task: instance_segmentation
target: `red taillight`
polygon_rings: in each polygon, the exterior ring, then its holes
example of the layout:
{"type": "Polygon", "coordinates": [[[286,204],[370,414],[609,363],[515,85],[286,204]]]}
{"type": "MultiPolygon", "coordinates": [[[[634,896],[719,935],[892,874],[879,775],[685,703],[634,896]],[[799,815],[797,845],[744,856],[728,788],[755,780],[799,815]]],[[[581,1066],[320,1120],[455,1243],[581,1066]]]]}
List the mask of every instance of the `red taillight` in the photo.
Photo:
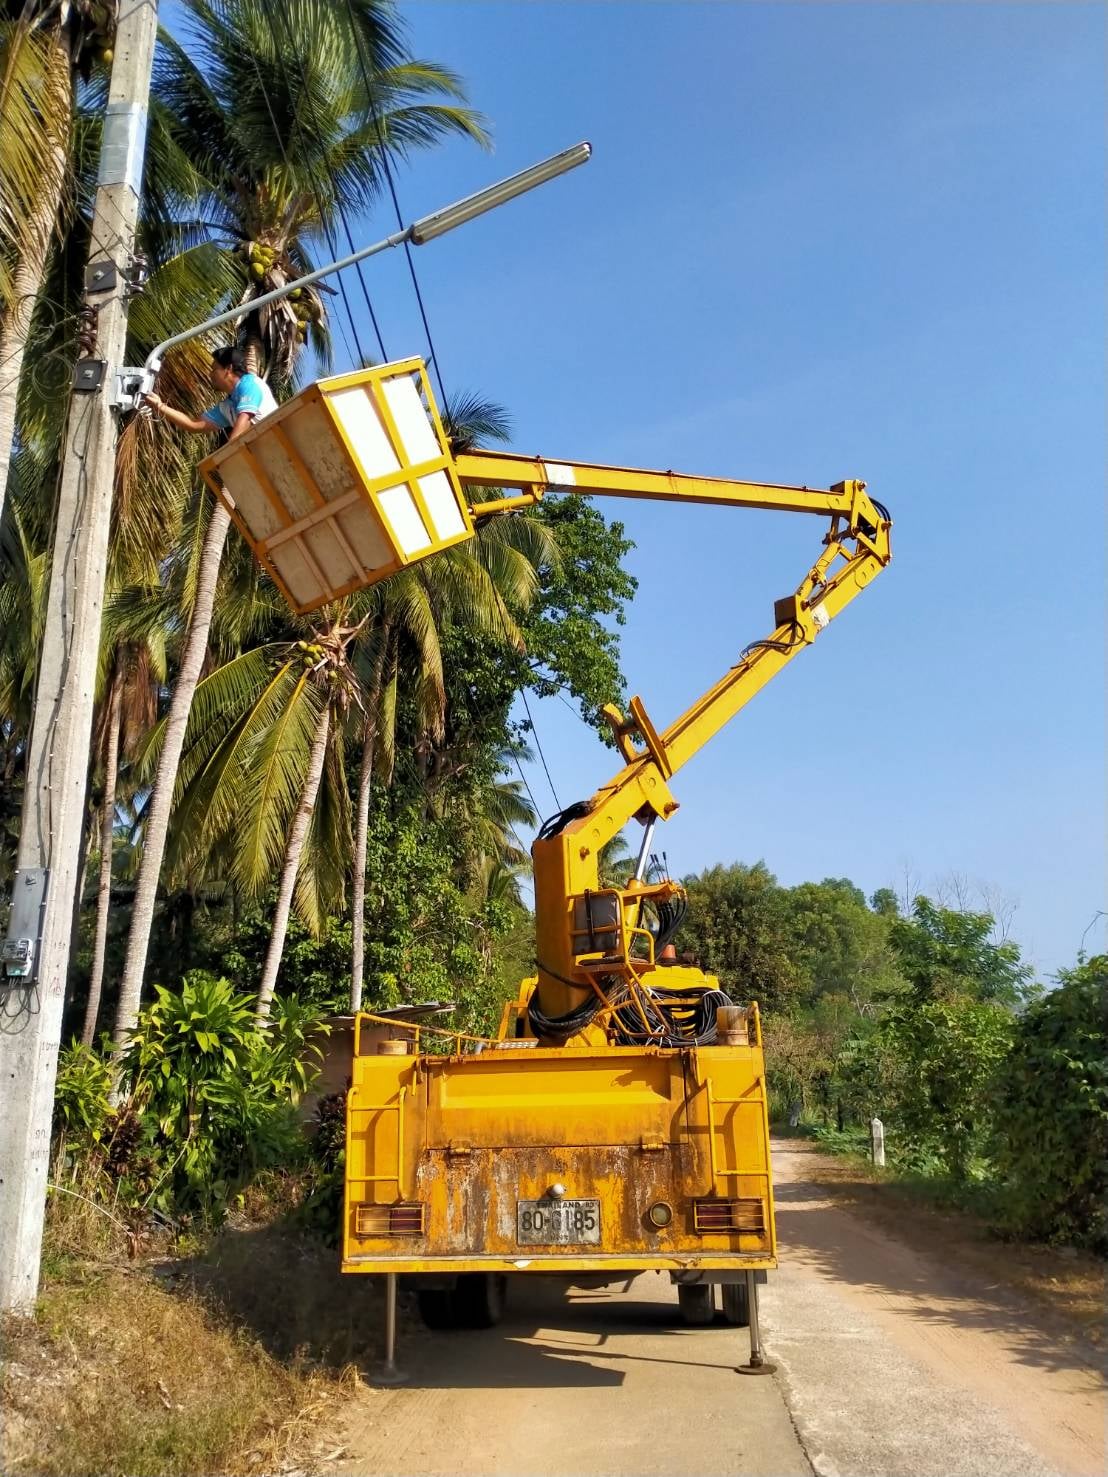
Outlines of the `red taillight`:
{"type": "Polygon", "coordinates": [[[764,1201],[754,1198],[738,1199],[707,1199],[695,1201],[693,1207],[694,1230],[701,1233],[741,1233],[761,1235],[765,1233],[765,1218],[764,1201]]]}
{"type": "Polygon", "coordinates": [[[424,1205],[419,1202],[405,1202],[390,1205],[364,1204],[355,1206],[355,1233],[360,1237],[389,1236],[415,1236],[424,1234],[424,1205]]]}

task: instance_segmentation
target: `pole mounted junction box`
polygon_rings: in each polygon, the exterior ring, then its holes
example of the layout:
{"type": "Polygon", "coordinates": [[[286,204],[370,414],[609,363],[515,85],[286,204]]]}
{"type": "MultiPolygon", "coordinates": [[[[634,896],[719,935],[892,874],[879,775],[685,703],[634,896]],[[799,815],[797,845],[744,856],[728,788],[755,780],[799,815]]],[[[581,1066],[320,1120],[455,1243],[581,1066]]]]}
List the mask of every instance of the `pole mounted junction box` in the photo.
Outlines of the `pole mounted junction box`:
{"type": "Polygon", "coordinates": [[[318,381],[202,462],[199,469],[213,492],[227,507],[244,538],[296,612],[307,613],[332,600],[371,585],[409,565],[473,537],[473,524],[422,359],[413,358],[318,381]]]}
{"type": "Polygon", "coordinates": [[[38,947],[41,939],[43,913],[48,876],[47,870],[42,868],[24,868],[17,871],[13,883],[8,935],[0,946],[0,976],[9,983],[30,984],[36,972],[38,947]]]}

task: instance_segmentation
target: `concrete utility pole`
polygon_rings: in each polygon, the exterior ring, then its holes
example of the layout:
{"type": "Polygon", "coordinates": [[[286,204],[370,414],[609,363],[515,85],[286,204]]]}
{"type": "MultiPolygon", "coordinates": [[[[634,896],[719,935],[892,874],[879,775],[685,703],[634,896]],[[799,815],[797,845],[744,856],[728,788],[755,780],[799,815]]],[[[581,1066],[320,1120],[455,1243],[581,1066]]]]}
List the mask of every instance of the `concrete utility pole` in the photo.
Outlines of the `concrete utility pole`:
{"type": "Polygon", "coordinates": [[[86,332],[94,329],[95,347],[76,367],[61,477],[47,611],[30,741],[11,921],[0,964],[0,1309],[29,1312],[37,1294],[54,1092],[82,832],[115,465],[117,426],[112,404],[115,373],[124,363],[127,314],[145,141],[148,98],[157,25],[157,0],[121,0],[103,137],[86,290],[86,332]]]}

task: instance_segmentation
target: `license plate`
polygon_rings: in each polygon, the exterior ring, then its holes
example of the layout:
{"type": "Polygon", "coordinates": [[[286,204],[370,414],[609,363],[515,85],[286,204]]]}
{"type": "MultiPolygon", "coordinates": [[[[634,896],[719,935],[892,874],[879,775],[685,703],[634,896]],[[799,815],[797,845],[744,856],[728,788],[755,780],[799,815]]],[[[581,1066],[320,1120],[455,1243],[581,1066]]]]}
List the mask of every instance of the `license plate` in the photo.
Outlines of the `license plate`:
{"type": "Polygon", "coordinates": [[[519,1244],[538,1245],[600,1244],[600,1201],[595,1199],[565,1199],[561,1200],[522,1200],[517,1203],[517,1240],[519,1244]]]}

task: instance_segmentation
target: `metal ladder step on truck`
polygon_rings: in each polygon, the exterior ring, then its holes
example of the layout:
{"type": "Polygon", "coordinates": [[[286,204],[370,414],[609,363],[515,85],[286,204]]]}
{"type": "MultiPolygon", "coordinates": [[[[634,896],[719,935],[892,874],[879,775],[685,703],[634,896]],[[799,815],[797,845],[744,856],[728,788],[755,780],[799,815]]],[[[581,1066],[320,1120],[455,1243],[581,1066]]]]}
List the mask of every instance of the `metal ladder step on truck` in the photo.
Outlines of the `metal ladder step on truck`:
{"type": "Polygon", "coordinates": [[[549,492],[781,511],[815,516],[824,526],[821,551],[795,591],[775,601],[771,632],[747,645],[719,681],[662,731],[655,727],[639,698],[605,712],[624,765],[595,794],[547,819],[533,845],[537,969],[505,1007],[496,1038],[476,1038],[425,1022],[360,1015],[355,1022],[348,1099],[342,1270],[386,1276],[386,1369],[394,1368],[397,1276],[413,1279],[425,1321],[432,1327],[489,1326],[499,1318],[509,1278],[540,1274],[600,1285],[650,1270],[669,1272],[688,1322],[711,1322],[717,1286],[727,1322],[750,1327],[752,1373],[765,1368],[757,1327],[757,1283],[777,1263],[762,1033],[757,1002],[732,1002],[713,975],[665,956],[688,906],[684,887],[650,863],[655,828],[678,810],[669,782],[680,768],[833,620],[890,561],[890,515],[859,480],[821,490],[450,447],[422,360],[409,359],[318,382],[204,462],[201,470],[293,607],[304,612],[472,537],[482,520],[532,506],[549,492]],[[634,874],[624,886],[602,887],[597,866],[602,847],[634,820],[644,828],[634,874]]]}

